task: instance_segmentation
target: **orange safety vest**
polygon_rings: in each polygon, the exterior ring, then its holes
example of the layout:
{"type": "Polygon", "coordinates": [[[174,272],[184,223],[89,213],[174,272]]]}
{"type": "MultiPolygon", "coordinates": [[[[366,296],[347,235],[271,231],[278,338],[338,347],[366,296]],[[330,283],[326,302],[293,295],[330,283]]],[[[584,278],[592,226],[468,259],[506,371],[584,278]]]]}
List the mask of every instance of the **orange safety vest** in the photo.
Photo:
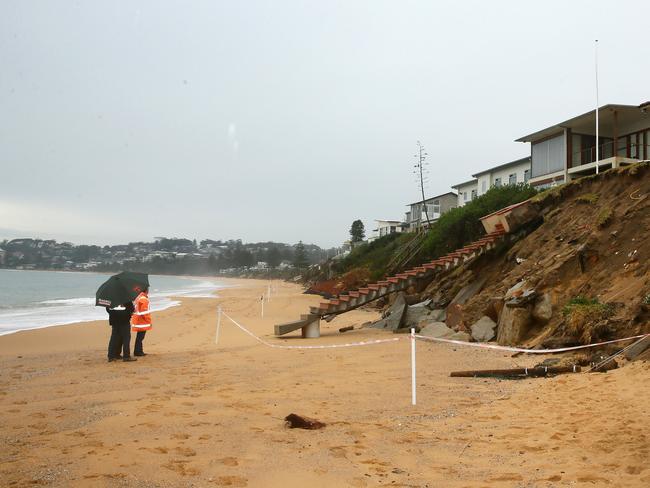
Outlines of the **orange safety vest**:
{"type": "Polygon", "coordinates": [[[144,293],[140,293],[134,302],[134,312],[131,318],[131,323],[132,331],[134,332],[151,330],[152,324],[151,316],[149,312],[149,299],[144,293]]]}

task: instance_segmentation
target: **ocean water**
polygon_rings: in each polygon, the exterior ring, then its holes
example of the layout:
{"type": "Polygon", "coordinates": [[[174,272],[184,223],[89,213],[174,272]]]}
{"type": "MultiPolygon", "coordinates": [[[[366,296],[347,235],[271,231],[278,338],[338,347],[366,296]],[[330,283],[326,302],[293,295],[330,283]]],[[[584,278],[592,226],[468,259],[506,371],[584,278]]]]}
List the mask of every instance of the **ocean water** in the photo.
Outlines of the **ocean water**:
{"type": "MultiPolygon", "coordinates": [[[[0,269],[0,335],[26,330],[93,320],[107,320],[107,313],[103,307],[95,307],[95,291],[111,275],[98,273],[7,270],[0,269]]],[[[213,297],[216,290],[226,287],[223,283],[210,279],[149,275],[151,311],[160,311],[180,304],[172,297],[213,297]]]]}

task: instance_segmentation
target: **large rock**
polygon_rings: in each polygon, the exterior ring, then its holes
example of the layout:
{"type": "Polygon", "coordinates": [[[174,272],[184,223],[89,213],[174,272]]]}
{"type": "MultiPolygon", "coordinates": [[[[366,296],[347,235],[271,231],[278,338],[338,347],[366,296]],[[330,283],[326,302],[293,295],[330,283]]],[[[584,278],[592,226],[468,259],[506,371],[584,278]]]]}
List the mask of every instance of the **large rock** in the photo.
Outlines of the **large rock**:
{"type": "Polygon", "coordinates": [[[487,342],[495,338],[496,335],[495,330],[497,325],[489,316],[484,316],[471,326],[472,337],[478,342],[487,342]]]}
{"type": "Polygon", "coordinates": [[[452,300],[451,303],[454,304],[456,303],[462,305],[466,303],[470,299],[478,293],[480,292],[487,280],[487,275],[474,281],[463,287],[456,295],[452,300]]]}
{"type": "Polygon", "coordinates": [[[484,315],[485,315],[492,319],[495,323],[498,322],[499,317],[504,306],[504,299],[501,297],[491,297],[489,300],[487,305],[484,311],[484,315]]]}
{"type": "Polygon", "coordinates": [[[532,311],[533,318],[543,323],[547,322],[551,319],[552,315],[552,305],[550,296],[547,292],[538,298],[532,311]]]}
{"type": "Polygon", "coordinates": [[[460,331],[461,332],[456,332],[449,337],[449,339],[467,342],[471,342],[472,338],[469,333],[460,331]]]}
{"type": "Polygon", "coordinates": [[[531,313],[528,307],[509,307],[507,306],[503,308],[498,325],[497,342],[501,345],[518,345],[525,337],[529,329],[531,321],[531,313]]]}
{"type": "Polygon", "coordinates": [[[468,331],[465,321],[464,313],[462,305],[457,303],[452,303],[447,307],[446,312],[446,321],[447,326],[455,330],[468,331]]]}
{"type": "Polygon", "coordinates": [[[409,328],[420,325],[424,322],[440,321],[444,321],[446,315],[444,310],[431,310],[426,306],[427,302],[421,302],[420,304],[412,305],[407,308],[405,318],[402,327],[409,328]]]}
{"type": "Polygon", "coordinates": [[[404,293],[399,291],[393,303],[387,312],[385,317],[370,326],[374,328],[393,330],[399,329],[402,325],[405,317],[405,312],[407,307],[404,293]]]}
{"type": "Polygon", "coordinates": [[[449,338],[454,335],[454,331],[447,327],[445,323],[441,322],[434,322],[425,325],[422,327],[419,334],[425,336],[435,338],[449,338]]]}

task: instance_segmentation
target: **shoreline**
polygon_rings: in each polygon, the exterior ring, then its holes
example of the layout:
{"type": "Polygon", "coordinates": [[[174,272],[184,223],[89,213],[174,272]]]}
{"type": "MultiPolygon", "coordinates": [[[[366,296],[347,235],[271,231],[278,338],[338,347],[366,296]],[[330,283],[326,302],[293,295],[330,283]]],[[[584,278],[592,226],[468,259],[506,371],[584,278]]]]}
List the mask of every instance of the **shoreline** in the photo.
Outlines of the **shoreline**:
{"type": "Polygon", "coordinates": [[[302,339],[299,331],[279,338],[273,335],[273,324],[295,320],[321,297],[303,294],[299,285],[275,281],[276,289],[261,318],[259,296],[268,285],[267,280],[233,280],[237,286],[222,289],[219,297],[182,299],[182,306],[160,311],[144,341],[146,356],[130,363],[105,361],[110,328],[105,320],[53,327],[0,337],[0,407],[3,411],[0,437],[6,447],[0,454],[0,476],[8,486],[43,484],[54,487],[152,486],[283,487],[379,486],[512,487],[614,486],[647,487],[650,481],[647,457],[650,447],[644,433],[650,387],[648,363],[639,363],[605,373],[564,375],[551,378],[513,381],[448,377],[451,370],[531,366],[541,358],[513,357],[494,351],[426,343],[417,343],[418,405],[411,405],[410,346],[408,339],[353,348],[287,350],[264,347],[224,318],[216,345],[217,305],[257,336],[273,344],[298,345],[342,344],[396,337],[384,331],[357,327],[379,315],[375,310],[355,310],[322,324],[320,339],[302,339]],[[312,417],[327,424],[319,431],[286,428],[282,419],[290,413],[312,417]],[[357,328],[342,334],[337,329],[351,324],[357,328]]]}
{"type": "MultiPolygon", "coordinates": [[[[5,323],[0,330],[0,337],[32,330],[98,321],[103,319],[87,317],[101,308],[86,304],[78,305],[88,312],[77,318],[69,318],[55,317],[67,313],[66,306],[75,306],[71,302],[75,300],[93,300],[93,297],[80,297],[72,296],[63,298],[52,299],[35,302],[29,305],[4,308],[0,308],[0,313],[9,314],[8,318],[0,316],[5,323]],[[22,317],[33,315],[33,323],[16,325],[11,323],[11,315],[22,317]],[[40,323],[49,312],[55,314],[50,323],[40,323]]],[[[210,298],[214,296],[221,290],[230,286],[227,279],[204,276],[160,275],[150,275],[156,277],[177,278],[188,281],[188,289],[170,290],[152,294],[153,300],[162,302],[152,306],[152,311],[156,313],[181,305],[180,298],[210,298]],[[209,283],[215,287],[204,291],[192,291],[190,283],[209,283]]],[[[104,273],[50,270],[47,272],[62,273],[87,273],[96,275],[109,276],[104,273]]],[[[40,272],[42,270],[29,270],[40,272]]],[[[26,270],[14,270],[21,272],[26,270]]],[[[69,312],[73,312],[72,308],[69,312]]]]}

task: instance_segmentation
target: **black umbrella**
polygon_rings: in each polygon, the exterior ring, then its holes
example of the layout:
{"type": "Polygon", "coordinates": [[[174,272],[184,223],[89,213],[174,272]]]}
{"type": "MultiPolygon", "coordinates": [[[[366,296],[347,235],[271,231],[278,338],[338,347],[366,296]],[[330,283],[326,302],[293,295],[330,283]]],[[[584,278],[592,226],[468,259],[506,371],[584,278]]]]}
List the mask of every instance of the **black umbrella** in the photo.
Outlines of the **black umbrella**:
{"type": "Polygon", "coordinates": [[[100,286],[96,293],[96,306],[115,307],[134,300],[142,291],[149,287],[148,275],[144,273],[130,272],[122,272],[112,276],[100,286]]]}

